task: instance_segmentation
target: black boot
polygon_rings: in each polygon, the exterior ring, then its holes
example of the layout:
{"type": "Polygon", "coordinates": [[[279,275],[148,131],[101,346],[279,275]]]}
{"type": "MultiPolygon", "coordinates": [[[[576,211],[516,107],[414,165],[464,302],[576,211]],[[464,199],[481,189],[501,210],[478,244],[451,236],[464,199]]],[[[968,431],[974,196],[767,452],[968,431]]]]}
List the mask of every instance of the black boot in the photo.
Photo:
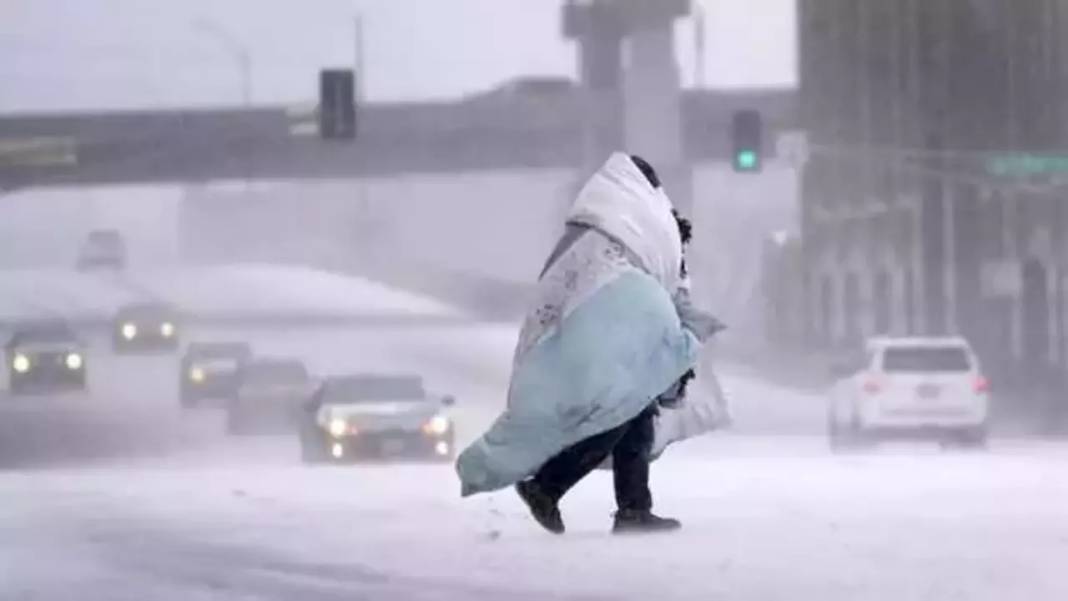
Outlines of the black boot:
{"type": "Polygon", "coordinates": [[[648,533],[673,531],[681,528],[681,524],[677,519],[659,517],[648,510],[620,510],[615,515],[613,534],[648,533]]]}
{"type": "Polygon", "coordinates": [[[541,488],[533,479],[517,482],[515,488],[518,494],[531,511],[534,518],[540,525],[550,532],[556,534],[561,534],[565,532],[565,527],[558,506],[557,501],[545,492],[541,488]]]}

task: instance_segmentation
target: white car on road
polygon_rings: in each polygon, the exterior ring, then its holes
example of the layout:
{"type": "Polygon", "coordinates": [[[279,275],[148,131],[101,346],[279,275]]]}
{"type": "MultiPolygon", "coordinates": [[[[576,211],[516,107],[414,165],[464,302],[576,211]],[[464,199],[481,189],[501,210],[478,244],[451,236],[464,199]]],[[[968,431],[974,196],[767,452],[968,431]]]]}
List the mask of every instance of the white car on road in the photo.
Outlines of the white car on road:
{"type": "Polygon", "coordinates": [[[933,438],[941,442],[980,447],[986,444],[989,407],[989,385],[982,373],[974,351],[963,338],[883,338],[870,340],[863,356],[834,367],[837,380],[831,390],[828,411],[828,433],[832,448],[842,448],[886,438],[933,438]]]}

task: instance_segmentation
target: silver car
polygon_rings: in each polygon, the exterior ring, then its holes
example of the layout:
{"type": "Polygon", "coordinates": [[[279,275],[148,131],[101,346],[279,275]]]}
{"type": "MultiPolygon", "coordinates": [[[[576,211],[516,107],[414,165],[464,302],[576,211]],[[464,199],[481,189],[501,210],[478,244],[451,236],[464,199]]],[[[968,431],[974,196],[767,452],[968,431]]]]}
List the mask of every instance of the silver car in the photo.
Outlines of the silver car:
{"type": "Polygon", "coordinates": [[[366,459],[417,458],[450,461],[455,453],[455,427],[447,409],[456,403],[452,396],[431,394],[425,390],[422,379],[416,375],[376,375],[369,374],[328,378],[305,406],[300,421],[300,439],[303,461],[307,463],[366,459]]]}
{"type": "Polygon", "coordinates": [[[236,394],[228,405],[227,420],[227,431],[231,434],[277,434],[294,432],[299,409],[313,393],[313,384],[305,366],[301,361],[293,359],[261,358],[251,360],[242,366],[238,379],[240,383],[236,394]]]}

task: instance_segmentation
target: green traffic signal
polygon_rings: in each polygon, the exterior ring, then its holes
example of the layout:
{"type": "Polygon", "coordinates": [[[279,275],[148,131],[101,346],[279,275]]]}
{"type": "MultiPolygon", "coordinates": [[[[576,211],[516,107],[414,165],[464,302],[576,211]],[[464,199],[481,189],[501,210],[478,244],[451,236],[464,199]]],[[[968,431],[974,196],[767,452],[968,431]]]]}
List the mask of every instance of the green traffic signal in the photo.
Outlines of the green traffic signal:
{"type": "Polygon", "coordinates": [[[749,171],[756,169],[758,166],[758,154],[753,150],[740,150],[735,157],[735,165],[738,170],[749,171]]]}
{"type": "Polygon", "coordinates": [[[736,173],[754,174],[760,172],[762,168],[763,130],[763,120],[759,111],[748,109],[735,111],[733,115],[730,127],[729,147],[732,152],[732,168],[736,173]]]}

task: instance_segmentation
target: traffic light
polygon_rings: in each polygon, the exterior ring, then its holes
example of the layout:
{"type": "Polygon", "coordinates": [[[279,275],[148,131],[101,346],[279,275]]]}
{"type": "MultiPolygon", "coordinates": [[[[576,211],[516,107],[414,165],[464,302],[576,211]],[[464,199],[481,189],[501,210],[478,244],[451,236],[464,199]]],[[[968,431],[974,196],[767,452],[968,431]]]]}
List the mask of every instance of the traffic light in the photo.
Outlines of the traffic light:
{"type": "Polygon", "coordinates": [[[744,173],[752,173],[761,172],[763,159],[762,151],[763,127],[762,117],[758,110],[741,110],[733,114],[731,135],[732,163],[735,172],[744,173]]]}
{"type": "Polygon", "coordinates": [[[319,120],[319,128],[320,136],[325,139],[354,139],[356,132],[355,79],[353,70],[348,69],[333,69],[320,71],[319,120]]]}

